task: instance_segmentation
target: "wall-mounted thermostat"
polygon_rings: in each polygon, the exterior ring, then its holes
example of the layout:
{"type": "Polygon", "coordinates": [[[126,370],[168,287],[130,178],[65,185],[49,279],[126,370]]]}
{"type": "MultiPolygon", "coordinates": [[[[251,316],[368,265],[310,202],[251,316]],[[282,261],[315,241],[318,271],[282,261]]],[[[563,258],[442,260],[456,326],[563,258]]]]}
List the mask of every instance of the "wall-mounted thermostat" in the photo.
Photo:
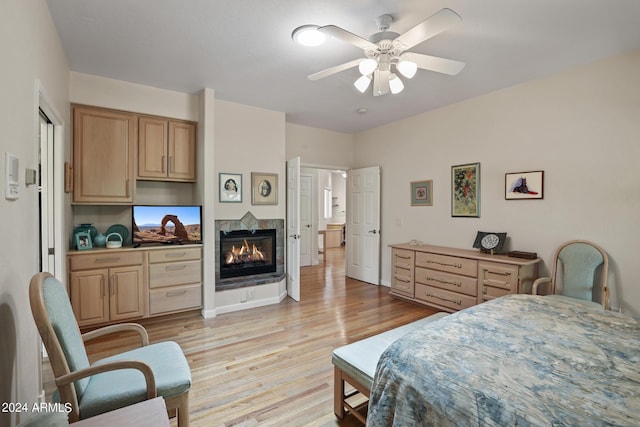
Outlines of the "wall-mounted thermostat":
{"type": "Polygon", "coordinates": [[[9,200],[14,200],[19,198],[19,180],[18,176],[19,166],[19,158],[7,152],[5,154],[5,198],[9,200]]]}

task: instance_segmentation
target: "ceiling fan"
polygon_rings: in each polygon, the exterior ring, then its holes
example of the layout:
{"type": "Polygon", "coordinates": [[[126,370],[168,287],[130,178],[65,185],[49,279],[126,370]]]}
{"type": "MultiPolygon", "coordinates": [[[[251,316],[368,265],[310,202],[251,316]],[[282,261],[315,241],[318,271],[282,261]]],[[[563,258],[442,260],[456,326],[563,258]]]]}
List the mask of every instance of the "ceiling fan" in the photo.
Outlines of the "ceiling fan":
{"type": "Polygon", "coordinates": [[[318,80],[357,66],[362,76],[353,84],[363,94],[373,80],[373,96],[399,93],[405,88],[402,80],[395,74],[394,69],[407,78],[412,78],[419,68],[455,76],[466,66],[463,62],[406,51],[446,30],[461,21],[461,17],[451,9],[444,8],[401,35],[388,30],[394,18],[387,14],[377,18],[376,23],[380,32],[374,34],[367,40],[334,25],[321,26],[305,25],[297,28],[291,36],[303,45],[306,37],[313,37],[312,41],[307,45],[318,45],[328,35],[363,49],[365,59],[360,58],[308,75],[309,80],[318,80]]]}

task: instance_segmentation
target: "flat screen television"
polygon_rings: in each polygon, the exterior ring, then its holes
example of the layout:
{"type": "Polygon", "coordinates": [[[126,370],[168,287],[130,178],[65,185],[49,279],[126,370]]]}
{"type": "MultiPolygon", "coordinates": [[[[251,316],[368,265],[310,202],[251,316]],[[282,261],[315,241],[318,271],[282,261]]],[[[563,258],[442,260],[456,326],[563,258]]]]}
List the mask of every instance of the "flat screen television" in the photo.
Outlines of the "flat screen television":
{"type": "Polygon", "coordinates": [[[133,244],[159,243],[170,244],[187,244],[202,243],[202,221],[201,206],[197,205],[134,205],[132,209],[132,224],[133,244]]]}

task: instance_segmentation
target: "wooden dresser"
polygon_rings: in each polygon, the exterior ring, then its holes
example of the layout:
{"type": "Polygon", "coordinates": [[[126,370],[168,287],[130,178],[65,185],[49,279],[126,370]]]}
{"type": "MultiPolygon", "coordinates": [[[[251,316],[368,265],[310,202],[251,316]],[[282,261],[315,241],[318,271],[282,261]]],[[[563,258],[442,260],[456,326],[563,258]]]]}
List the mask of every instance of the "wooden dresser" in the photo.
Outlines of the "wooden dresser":
{"type": "Polygon", "coordinates": [[[497,297],[513,293],[530,293],[532,283],[537,277],[537,266],[540,259],[523,259],[482,253],[476,250],[470,250],[426,245],[392,244],[391,294],[395,296],[431,306],[449,312],[460,310],[497,297]]]}

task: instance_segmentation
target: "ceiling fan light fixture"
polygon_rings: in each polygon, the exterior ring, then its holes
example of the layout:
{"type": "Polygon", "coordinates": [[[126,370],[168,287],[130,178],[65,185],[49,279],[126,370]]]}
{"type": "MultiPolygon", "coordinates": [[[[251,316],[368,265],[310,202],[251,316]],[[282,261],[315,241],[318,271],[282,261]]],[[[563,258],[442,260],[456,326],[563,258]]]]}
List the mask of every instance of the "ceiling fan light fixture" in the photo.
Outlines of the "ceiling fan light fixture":
{"type": "Polygon", "coordinates": [[[326,39],[326,35],[318,30],[320,26],[314,25],[304,25],[295,29],[292,33],[292,39],[297,43],[303,46],[311,47],[318,46],[324,43],[326,39]]]}
{"type": "Polygon", "coordinates": [[[391,74],[389,81],[389,88],[392,94],[397,94],[403,91],[404,89],[404,85],[402,81],[397,75],[393,74],[391,74]]]}
{"type": "Polygon", "coordinates": [[[366,58],[359,63],[359,69],[360,73],[364,76],[367,76],[371,74],[378,66],[378,62],[374,59],[370,58],[366,58]]]}
{"type": "Polygon", "coordinates": [[[359,92],[364,93],[367,89],[371,83],[371,79],[369,75],[361,75],[354,83],[354,85],[359,92]]]}
{"type": "Polygon", "coordinates": [[[397,63],[396,67],[401,74],[406,78],[410,78],[414,77],[417,71],[417,65],[415,62],[404,59],[402,59],[397,63]]]}

